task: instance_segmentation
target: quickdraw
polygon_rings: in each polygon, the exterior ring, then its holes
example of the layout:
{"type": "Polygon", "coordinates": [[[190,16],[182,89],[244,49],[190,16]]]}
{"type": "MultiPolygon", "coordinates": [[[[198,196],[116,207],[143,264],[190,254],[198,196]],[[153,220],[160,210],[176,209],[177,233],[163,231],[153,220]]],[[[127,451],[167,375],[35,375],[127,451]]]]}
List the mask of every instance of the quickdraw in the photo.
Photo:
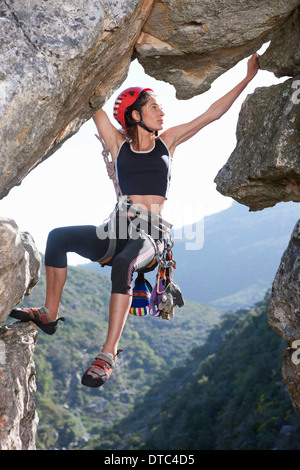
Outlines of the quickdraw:
{"type": "Polygon", "coordinates": [[[150,315],[158,317],[168,321],[174,317],[174,310],[175,306],[181,307],[185,304],[179,287],[173,279],[173,269],[176,269],[176,262],[173,257],[172,249],[174,244],[172,237],[171,240],[165,240],[165,246],[164,251],[160,260],[156,280],[156,288],[152,291],[150,299],[149,310],[150,315]]]}

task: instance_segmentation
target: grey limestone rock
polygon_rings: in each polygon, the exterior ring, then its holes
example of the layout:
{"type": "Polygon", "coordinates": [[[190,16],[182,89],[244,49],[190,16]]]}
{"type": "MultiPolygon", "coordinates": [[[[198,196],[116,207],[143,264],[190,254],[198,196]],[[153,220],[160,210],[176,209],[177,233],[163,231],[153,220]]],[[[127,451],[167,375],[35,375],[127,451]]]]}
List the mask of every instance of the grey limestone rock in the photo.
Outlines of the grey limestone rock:
{"type": "Polygon", "coordinates": [[[270,46],[260,59],[260,65],[262,69],[268,70],[274,73],[276,77],[289,76],[295,77],[300,74],[300,7],[292,12],[287,21],[274,30],[271,36],[271,42],[270,46]]]}
{"type": "Polygon", "coordinates": [[[203,92],[209,88],[213,80],[230,68],[243,58],[250,55],[260,48],[263,43],[269,41],[274,30],[278,31],[299,4],[299,0],[282,0],[275,2],[255,0],[246,1],[242,0],[233,2],[229,0],[215,1],[205,0],[200,2],[193,0],[167,0],[156,2],[150,15],[144,26],[136,47],[136,55],[148,74],[157,78],[168,82],[174,85],[179,99],[186,99],[203,92]]]}
{"type": "Polygon", "coordinates": [[[273,283],[269,309],[269,322],[273,329],[291,346],[292,342],[300,339],[300,219],[295,226],[289,244],[282,257],[280,265],[277,272],[273,283]]]}
{"type": "Polygon", "coordinates": [[[281,201],[291,201],[300,202],[300,76],[288,80],[278,85],[256,89],[252,95],[248,95],[242,106],[237,127],[237,144],[227,162],[216,176],[217,190],[223,194],[232,197],[239,202],[246,205],[253,211],[272,206],[281,201]]]}
{"type": "Polygon", "coordinates": [[[294,408],[300,413],[300,309],[300,219],[296,224],[294,229],[288,246],[283,255],[273,283],[268,315],[268,320],[270,325],[286,342],[288,346],[283,357],[283,364],[282,371],[294,408]]]}
{"type": "Polygon", "coordinates": [[[35,0],[7,0],[2,2],[0,14],[0,52],[1,56],[0,75],[0,135],[1,143],[0,166],[0,198],[6,195],[13,186],[20,183],[25,176],[37,165],[52,154],[69,137],[75,133],[86,120],[90,118],[127,76],[134,45],[140,33],[141,28],[151,8],[153,1],[148,0],[110,1],[86,0],[43,1],[35,0]]]}
{"type": "Polygon", "coordinates": [[[16,224],[12,219],[0,218],[0,313],[0,322],[5,321],[13,307],[17,305],[23,299],[24,295],[29,295],[32,288],[38,282],[40,273],[41,259],[33,240],[30,234],[21,232],[16,224]]]}
{"type": "Polygon", "coordinates": [[[0,405],[0,450],[36,450],[35,438],[38,422],[38,416],[36,412],[35,399],[36,386],[35,377],[35,366],[33,357],[37,333],[36,328],[32,322],[24,324],[18,323],[8,327],[0,327],[0,396],[1,400],[0,405]]]}

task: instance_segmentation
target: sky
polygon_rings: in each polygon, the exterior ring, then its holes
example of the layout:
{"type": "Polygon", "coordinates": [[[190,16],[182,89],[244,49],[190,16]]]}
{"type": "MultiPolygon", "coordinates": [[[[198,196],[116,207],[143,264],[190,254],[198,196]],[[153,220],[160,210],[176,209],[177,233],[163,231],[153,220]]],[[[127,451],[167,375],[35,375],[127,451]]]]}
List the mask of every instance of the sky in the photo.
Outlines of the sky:
{"type": "MultiPolygon", "coordinates": [[[[44,254],[48,232],[56,227],[88,224],[99,225],[111,214],[116,202],[116,198],[112,181],[108,178],[103,160],[101,144],[95,136],[96,129],[92,118],[81,127],[78,133],[65,142],[59,150],[31,172],[22,182],[20,186],[14,187],[6,197],[0,201],[0,216],[14,219],[21,231],[27,231],[32,235],[39,251],[44,254]]],[[[241,105],[245,98],[258,87],[268,86],[284,81],[286,77],[278,79],[270,72],[259,70],[257,74],[225,115],[220,119],[210,124],[191,139],[177,148],[173,160],[171,185],[168,198],[165,204],[163,215],[180,233],[180,227],[202,221],[202,229],[207,216],[229,208],[232,203],[231,198],[225,197],[216,191],[214,179],[218,172],[227,161],[236,144],[236,126],[241,105]]],[[[167,83],[155,79],[145,74],[141,65],[135,60],[131,65],[127,79],[105,104],[104,108],[114,125],[119,126],[112,116],[113,103],[119,92],[130,86],[150,87],[154,90],[165,112],[164,129],[189,121],[201,114],[214,102],[231,89],[245,77],[248,59],[244,59],[213,82],[210,90],[189,100],[176,100],[174,87],[167,83]]],[[[68,255],[69,266],[88,262],[74,253],[68,255]]],[[[258,52],[262,54],[269,45],[264,45],[258,52]]]]}

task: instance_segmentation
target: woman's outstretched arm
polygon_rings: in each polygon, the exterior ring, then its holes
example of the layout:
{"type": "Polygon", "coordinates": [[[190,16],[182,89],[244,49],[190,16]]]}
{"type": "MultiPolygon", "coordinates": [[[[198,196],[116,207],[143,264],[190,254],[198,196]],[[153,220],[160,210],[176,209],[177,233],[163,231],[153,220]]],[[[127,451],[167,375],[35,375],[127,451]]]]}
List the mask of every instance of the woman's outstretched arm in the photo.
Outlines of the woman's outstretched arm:
{"type": "Polygon", "coordinates": [[[234,102],[246,87],[256,74],[258,70],[258,59],[259,55],[255,52],[248,61],[247,74],[245,78],[229,92],[215,102],[201,115],[188,123],[176,126],[169,129],[161,135],[168,146],[171,152],[173,152],[177,146],[194,136],[199,131],[210,123],[218,119],[228,111],[234,102]]]}

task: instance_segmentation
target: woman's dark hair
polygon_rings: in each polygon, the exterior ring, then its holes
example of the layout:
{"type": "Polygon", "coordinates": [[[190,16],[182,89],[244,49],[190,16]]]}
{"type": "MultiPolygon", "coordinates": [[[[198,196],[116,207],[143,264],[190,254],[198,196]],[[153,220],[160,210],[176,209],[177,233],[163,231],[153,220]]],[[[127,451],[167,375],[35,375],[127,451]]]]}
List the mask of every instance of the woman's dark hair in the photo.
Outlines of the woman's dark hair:
{"type": "Polygon", "coordinates": [[[151,92],[147,91],[143,91],[134,103],[126,109],[124,117],[125,117],[125,121],[126,125],[127,128],[125,133],[127,138],[131,141],[135,141],[137,136],[137,127],[138,123],[132,118],[132,113],[134,110],[139,112],[140,113],[141,112],[141,108],[146,105],[149,100],[152,96],[151,92]]]}

